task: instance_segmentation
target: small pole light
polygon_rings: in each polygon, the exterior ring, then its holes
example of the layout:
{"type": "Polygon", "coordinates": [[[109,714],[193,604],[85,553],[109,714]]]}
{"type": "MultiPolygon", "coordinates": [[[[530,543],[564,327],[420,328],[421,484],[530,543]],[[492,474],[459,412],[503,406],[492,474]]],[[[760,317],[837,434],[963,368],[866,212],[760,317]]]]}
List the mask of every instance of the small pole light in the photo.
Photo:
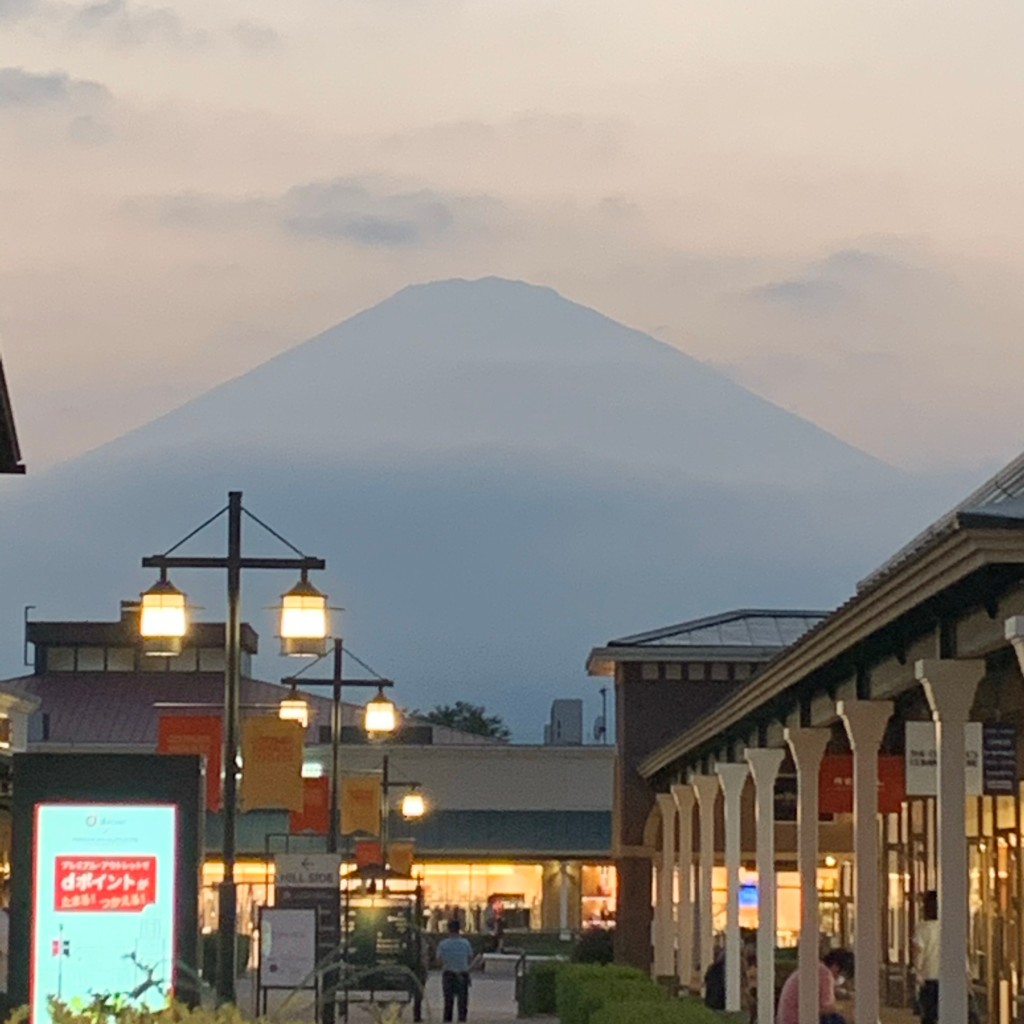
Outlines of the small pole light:
{"type": "Polygon", "coordinates": [[[141,595],[140,634],[143,641],[144,655],[168,657],[180,655],[182,648],[182,642],[187,630],[186,595],[166,579],[166,574],[162,572],[160,580],[141,595]]]}
{"type": "Polygon", "coordinates": [[[290,656],[317,657],[325,655],[328,630],[327,597],[311,584],[303,573],[302,578],[293,588],[283,595],[280,610],[280,624],[281,654],[290,656]]]}
{"type": "Polygon", "coordinates": [[[364,727],[366,732],[372,736],[391,734],[396,730],[396,709],[394,703],[388,699],[381,687],[375,697],[367,703],[365,710],[364,727]]]}
{"type": "Polygon", "coordinates": [[[424,796],[418,789],[414,789],[404,794],[401,805],[401,812],[404,818],[409,819],[416,819],[423,816],[426,810],[424,796]]]}
{"type": "Polygon", "coordinates": [[[304,699],[297,697],[293,694],[279,703],[279,719],[298,722],[304,730],[308,727],[310,719],[310,706],[304,699]]]}

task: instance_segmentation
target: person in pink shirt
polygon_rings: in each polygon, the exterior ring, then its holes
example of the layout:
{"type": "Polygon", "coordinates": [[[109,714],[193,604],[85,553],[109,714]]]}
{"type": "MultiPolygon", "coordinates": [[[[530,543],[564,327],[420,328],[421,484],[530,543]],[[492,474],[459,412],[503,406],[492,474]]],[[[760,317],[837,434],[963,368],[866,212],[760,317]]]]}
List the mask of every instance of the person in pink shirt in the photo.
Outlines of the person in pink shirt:
{"type": "MultiPolygon", "coordinates": [[[[853,976],[853,954],[848,950],[837,949],[827,952],[819,966],[819,1024],[845,1024],[845,1020],[838,1011],[836,1003],[836,985],[853,976]]],[[[799,971],[793,971],[784,984],[780,994],[775,1024],[799,1024],[799,971]]]]}

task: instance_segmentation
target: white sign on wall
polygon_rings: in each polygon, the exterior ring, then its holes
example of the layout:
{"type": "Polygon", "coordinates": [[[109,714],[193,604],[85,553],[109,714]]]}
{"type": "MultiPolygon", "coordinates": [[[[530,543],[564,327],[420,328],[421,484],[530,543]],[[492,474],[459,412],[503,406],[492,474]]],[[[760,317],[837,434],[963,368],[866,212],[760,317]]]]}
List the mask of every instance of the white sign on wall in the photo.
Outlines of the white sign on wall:
{"type": "Polygon", "coordinates": [[[339,889],[341,857],[337,854],[276,854],[275,859],[275,888],[298,889],[339,889]]]}
{"type": "MultiPolygon", "coordinates": [[[[934,722],[907,722],[905,726],[905,746],[906,792],[908,796],[935,796],[937,792],[936,728],[934,722]]],[[[968,796],[982,795],[982,723],[970,722],[965,727],[966,758],[965,767],[966,792],[968,796]]]]}
{"type": "Polygon", "coordinates": [[[315,987],[311,979],[316,966],[316,909],[263,908],[260,917],[260,981],[263,988],[288,988],[315,987]]]}

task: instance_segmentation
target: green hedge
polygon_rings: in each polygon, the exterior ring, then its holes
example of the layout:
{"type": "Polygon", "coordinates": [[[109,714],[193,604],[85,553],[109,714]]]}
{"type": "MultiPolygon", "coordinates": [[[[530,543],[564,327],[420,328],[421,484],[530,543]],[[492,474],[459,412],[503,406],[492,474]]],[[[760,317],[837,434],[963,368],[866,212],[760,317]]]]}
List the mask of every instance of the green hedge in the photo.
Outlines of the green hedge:
{"type": "Polygon", "coordinates": [[[556,1011],[556,976],[564,963],[554,961],[543,961],[534,963],[527,962],[525,973],[522,979],[518,1003],[518,1014],[521,1018],[542,1015],[553,1015],[556,1011]]]}
{"type": "Polygon", "coordinates": [[[594,1012],[590,1019],[590,1024],[739,1024],[747,1019],[746,1014],[721,1012],[707,1008],[699,998],[689,997],[660,1003],[611,1002],[594,1012]]]}
{"type": "Polygon", "coordinates": [[[666,994],[645,974],[634,968],[610,965],[568,964],[561,966],[555,975],[556,1012],[562,1024],[591,1024],[591,1016],[603,1008],[615,1003],[642,1004],[646,1007],[663,1002],[666,994]]]}

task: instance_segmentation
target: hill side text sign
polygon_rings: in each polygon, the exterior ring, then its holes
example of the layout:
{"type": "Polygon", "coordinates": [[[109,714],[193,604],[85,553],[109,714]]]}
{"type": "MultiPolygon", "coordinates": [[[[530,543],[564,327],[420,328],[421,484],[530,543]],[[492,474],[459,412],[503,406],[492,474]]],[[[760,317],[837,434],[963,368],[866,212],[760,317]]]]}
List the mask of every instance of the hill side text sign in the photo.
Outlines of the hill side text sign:
{"type": "Polygon", "coordinates": [[[329,889],[338,890],[340,886],[340,855],[332,854],[276,854],[275,859],[275,885],[277,889],[329,889]]]}
{"type": "MultiPolygon", "coordinates": [[[[934,722],[907,722],[905,728],[906,796],[935,796],[937,792],[937,769],[936,734],[934,722]]],[[[969,797],[982,795],[982,724],[970,721],[965,727],[966,758],[965,769],[966,792],[969,797]]]]}

